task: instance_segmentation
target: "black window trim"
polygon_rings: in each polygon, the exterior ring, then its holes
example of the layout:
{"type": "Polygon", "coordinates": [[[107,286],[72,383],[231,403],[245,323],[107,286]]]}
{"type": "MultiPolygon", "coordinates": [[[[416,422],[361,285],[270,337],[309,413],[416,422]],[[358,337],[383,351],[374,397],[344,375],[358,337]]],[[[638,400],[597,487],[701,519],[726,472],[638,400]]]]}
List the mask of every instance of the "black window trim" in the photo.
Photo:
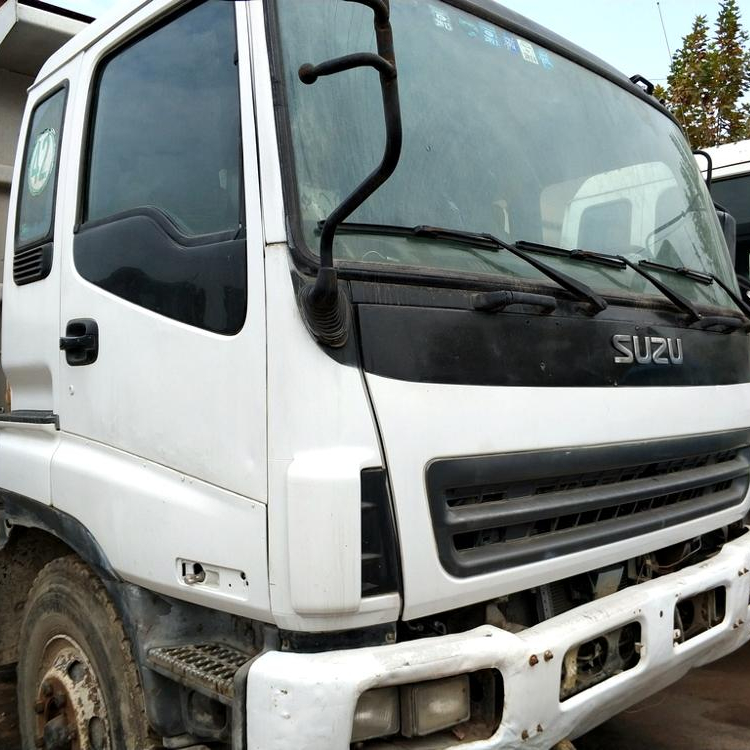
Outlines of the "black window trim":
{"type": "Polygon", "coordinates": [[[199,235],[185,234],[175,222],[169,214],[157,206],[145,205],[122,211],[94,220],[76,226],[74,234],[78,234],[94,228],[116,223],[125,219],[137,216],[151,218],[172,239],[187,248],[245,239],[246,235],[244,223],[238,231],[231,230],[199,235]]]}
{"type": "Polygon", "coordinates": [[[65,91],[62,108],[62,114],[55,157],[56,161],[49,229],[45,235],[19,244],[20,216],[22,200],[22,183],[19,187],[15,209],[14,244],[14,255],[21,251],[54,242],[58,188],[60,173],[60,166],[70,86],[69,79],[66,78],[42,97],[36,101],[30,114],[24,139],[23,160],[20,166],[20,182],[23,183],[23,178],[26,173],[27,162],[29,155],[28,151],[30,142],[34,117],[39,107],[61,91],[65,91]]]}

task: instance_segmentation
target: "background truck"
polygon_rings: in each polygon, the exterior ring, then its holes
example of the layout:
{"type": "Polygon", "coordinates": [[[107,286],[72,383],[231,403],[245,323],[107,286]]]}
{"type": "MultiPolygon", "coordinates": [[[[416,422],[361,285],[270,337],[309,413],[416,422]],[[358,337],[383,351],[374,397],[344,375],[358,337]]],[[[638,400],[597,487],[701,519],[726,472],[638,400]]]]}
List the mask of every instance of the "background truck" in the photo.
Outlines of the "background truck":
{"type": "Polygon", "coordinates": [[[750,322],[718,217],[684,135],[641,78],[632,81],[573,45],[492,1],[252,0],[245,2],[152,0],[134,3],[83,30],[44,65],[29,93],[13,177],[5,263],[2,364],[10,387],[0,427],[0,664],[16,672],[21,747],[81,750],[208,747],[255,750],[551,748],[750,640],[750,537],[746,532],[750,478],[750,322]]]}
{"type": "MultiPolygon", "coordinates": [[[[737,226],[736,251],[736,269],[741,290],[746,296],[750,290],[750,141],[742,141],[711,148],[705,150],[711,160],[711,190],[715,201],[726,209],[735,219],[737,226]]],[[[699,157],[698,164],[707,172],[706,162],[699,157]]]]}

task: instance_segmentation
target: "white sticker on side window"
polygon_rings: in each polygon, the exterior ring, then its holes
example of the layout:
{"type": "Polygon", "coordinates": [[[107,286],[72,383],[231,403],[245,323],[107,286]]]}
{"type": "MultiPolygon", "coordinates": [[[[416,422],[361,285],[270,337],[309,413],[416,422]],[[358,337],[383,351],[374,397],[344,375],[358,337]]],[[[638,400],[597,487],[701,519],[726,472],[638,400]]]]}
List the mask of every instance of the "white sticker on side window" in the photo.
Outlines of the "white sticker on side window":
{"type": "Polygon", "coordinates": [[[54,168],[57,144],[57,133],[54,128],[48,128],[40,133],[35,140],[28,166],[28,174],[27,181],[29,192],[34,196],[40,195],[46,188],[54,168]]]}

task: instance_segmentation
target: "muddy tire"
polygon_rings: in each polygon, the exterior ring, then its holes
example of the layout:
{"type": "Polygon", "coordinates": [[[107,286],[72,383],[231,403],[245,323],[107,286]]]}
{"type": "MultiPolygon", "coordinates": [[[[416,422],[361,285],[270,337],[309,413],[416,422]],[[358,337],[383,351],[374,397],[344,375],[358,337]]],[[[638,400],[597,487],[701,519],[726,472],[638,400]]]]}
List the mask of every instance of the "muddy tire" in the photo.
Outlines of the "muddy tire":
{"type": "Polygon", "coordinates": [[[22,625],[18,669],[18,708],[23,750],[34,750],[39,747],[55,750],[148,750],[159,747],[149,732],[138,673],[122,623],[100,579],[76,555],[55,559],[44,567],[35,580],[26,603],[22,625]]]}

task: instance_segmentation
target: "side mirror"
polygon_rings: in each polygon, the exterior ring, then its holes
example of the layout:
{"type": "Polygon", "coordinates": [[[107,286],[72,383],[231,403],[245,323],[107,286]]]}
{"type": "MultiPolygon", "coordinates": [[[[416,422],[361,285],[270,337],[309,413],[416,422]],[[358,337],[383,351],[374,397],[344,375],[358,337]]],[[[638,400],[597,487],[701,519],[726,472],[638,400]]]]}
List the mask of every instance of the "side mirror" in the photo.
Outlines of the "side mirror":
{"type": "Polygon", "coordinates": [[[736,268],[736,246],[737,226],[735,218],[720,205],[714,204],[729,252],[733,268],[736,268]]]}

